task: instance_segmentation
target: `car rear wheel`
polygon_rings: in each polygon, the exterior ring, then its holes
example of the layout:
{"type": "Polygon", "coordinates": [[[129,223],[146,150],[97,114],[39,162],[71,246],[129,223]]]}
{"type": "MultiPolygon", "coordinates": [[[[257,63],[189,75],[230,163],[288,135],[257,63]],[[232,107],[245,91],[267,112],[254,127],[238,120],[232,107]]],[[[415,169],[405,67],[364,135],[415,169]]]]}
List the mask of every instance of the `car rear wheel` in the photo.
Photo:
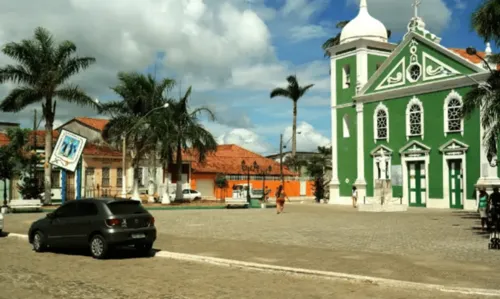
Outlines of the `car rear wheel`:
{"type": "Polygon", "coordinates": [[[98,234],[93,236],[92,237],[89,244],[91,253],[94,258],[99,259],[103,259],[107,256],[109,249],[109,247],[106,241],[103,236],[102,236],[98,234]]]}
{"type": "Polygon", "coordinates": [[[32,247],[33,245],[33,250],[36,252],[41,252],[45,251],[46,247],[45,238],[44,234],[40,231],[36,231],[33,236],[32,247]]]}

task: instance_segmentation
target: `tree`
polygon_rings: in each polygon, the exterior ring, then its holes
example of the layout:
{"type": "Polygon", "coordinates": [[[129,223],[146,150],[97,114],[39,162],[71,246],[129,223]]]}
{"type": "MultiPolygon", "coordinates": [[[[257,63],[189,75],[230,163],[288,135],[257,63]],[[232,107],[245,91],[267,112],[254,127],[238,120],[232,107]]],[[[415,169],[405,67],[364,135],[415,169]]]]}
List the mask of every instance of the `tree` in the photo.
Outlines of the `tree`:
{"type": "Polygon", "coordinates": [[[272,90],[270,94],[270,98],[279,97],[277,96],[289,98],[293,104],[293,112],[292,135],[292,156],[295,157],[296,151],[297,112],[297,104],[300,99],[308,90],[314,86],[314,84],[310,84],[305,86],[300,86],[295,75],[287,76],[288,86],[285,88],[276,88],[272,90]]]}
{"type": "MultiPolygon", "coordinates": [[[[470,118],[476,110],[483,111],[480,114],[481,124],[486,131],[482,137],[487,149],[487,156],[490,163],[497,155],[497,144],[500,131],[500,73],[495,69],[491,70],[491,74],[485,84],[480,84],[471,89],[464,97],[464,103],[461,115],[465,118],[470,118]]],[[[500,46],[500,25],[497,20],[500,19],[500,3],[495,0],[488,0],[483,2],[473,13],[471,17],[471,24],[476,33],[486,41],[492,41],[498,46],[500,46]]],[[[500,63],[500,55],[496,54],[487,58],[491,63],[500,63]]]]}
{"type": "Polygon", "coordinates": [[[171,103],[169,109],[173,116],[171,130],[169,134],[175,143],[176,174],[177,178],[176,187],[176,200],[182,199],[182,164],[183,152],[187,151],[192,154],[197,156],[200,163],[204,162],[208,154],[217,150],[217,143],[213,135],[200,124],[199,119],[199,115],[206,113],[210,120],[215,120],[214,114],[209,108],[201,107],[191,110],[188,104],[192,89],[190,86],[184,96],[177,101],[171,103]]]}
{"type": "Polygon", "coordinates": [[[32,154],[26,153],[26,146],[28,139],[29,130],[17,129],[9,129],[7,133],[9,144],[5,146],[0,147],[0,180],[4,182],[3,199],[3,205],[6,206],[8,201],[7,196],[7,181],[11,181],[17,176],[21,175],[26,170],[32,154]]]}
{"type": "MultiPolygon", "coordinates": [[[[345,21],[341,21],[336,24],[336,29],[340,30],[339,31],[337,35],[328,39],[322,44],[322,48],[324,52],[324,56],[326,57],[330,57],[330,52],[329,54],[328,49],[339,44],[340,44],[341,30],[351,21],[347,20],[343,20],[345,21]]],[[[387,30],[387,35],[388,39],[390,38],[392,33],[391,30],[387,30]]]]}
{"type": "Polygon", "coordinates": [[[214,181],[214,182],[218,189],[219,188],[221,192],[222,200],[226,199],[225,198],[225,192],[229,185],[225,174],[223,173],[218,173],[214,181]]]}
{"type": "Polygon", "coordinates": [[[45,120],[45,154],[46,160],[44,166],[44,185],[45,193],[44,204],[51,204],[51,176],[52,168],[48,161],[52,153],[53,141],[53,124],[56,112],[56,99],[76,104],[82,106],[88,106],[97,107],[95,101],[84,92],[79,86],[68,83],[69,79],[81,71],[86,69],[96,60],[91,57],[80,57],[75,55],[77,47],[73,42],[66,40],[56,45],[53,37],[48,30],[39,27],[35,29],[33,39],[26,39],[19,42],[11,42],[5,45],[2,52],[17,62],[17,64],[4,66],[0,70],[0,84],[11,82],[18,84],[4,99],[0,104],[0,110],[6,112],[18,112],[32,104],[41,102],[43,116],[45,120]]]}
{"type": "MultiPolygon", "coordinates": [[[[166,78],[158,81],[151,75],[146,75],[135,72],[119,72],[118,77],[119,83],[111,89],[121,97],[122,101],[116,101],[103,104],[101,110],[112,115],[112,118],[105,127],[102,134],[104,140],[111,144],[117,146],[123,137],[126,138],[127,145],[131,145],[132,166],[134,170],[134,185],[133,183],[134,194],[138,193],[138,189],[137,174],[139,163],[145,156],[150,155],[155,152],[160,134],[154,134],[156,126],[154,121],[155,117],[155,113],[164,113],[158,109],[162,107],[170,101],[166,98],[166,93],[172,89],[175,84],[174,80],[166,78]]],[[[167,118],[161,120],[166,122],[172,117],[168,114],[167,118]]]]}
{"type": "Polygon", "coordinates": [[[315,155],[309,158],[307,162],[307,169],[309,174],[314,180],[314,186],[313,184],[315,198],[318,202],[325,197],[326,189],[330,181],[326,176],[325,165],[330,164],[331,162],[331,147],[318,147],[318,155],[315,155]]]}

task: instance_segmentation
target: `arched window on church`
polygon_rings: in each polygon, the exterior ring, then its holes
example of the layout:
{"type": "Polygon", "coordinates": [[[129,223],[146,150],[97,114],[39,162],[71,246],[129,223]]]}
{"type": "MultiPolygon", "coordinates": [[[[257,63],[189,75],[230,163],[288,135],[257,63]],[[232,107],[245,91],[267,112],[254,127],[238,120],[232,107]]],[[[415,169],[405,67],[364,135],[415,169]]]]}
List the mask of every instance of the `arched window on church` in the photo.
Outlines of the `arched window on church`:
{"type": "Polygon", "coordinates": [[[462,97],[456,91],[452,90],[446,98],[444,102],[444,129],[445,137],[449,133],[463,133],[463,120],[461,117],[461,113],[463,105],[462,97]]]}
{"type": "Polygon", "coordinates": [[[379,103],[376,108],[374,114],[374,141],[379,140],[389,140],[389,117],[388,108],[383,103],[379,103]]]}
{"type": "Polygon", "coordinates": [[[406,113],[407,138],[407,139],[412,136],[423,136],[424,126],[424,115],[423,106],[420,100],[415,97],[410,100],[407,106],[406,113]]]}
{"type": "Polygon", "coordinates": [[[349,126],[349,115],[347,114],[346,113],[343,117],[343,136],[344,138],[348,138],[350,137],[349,126]]]}

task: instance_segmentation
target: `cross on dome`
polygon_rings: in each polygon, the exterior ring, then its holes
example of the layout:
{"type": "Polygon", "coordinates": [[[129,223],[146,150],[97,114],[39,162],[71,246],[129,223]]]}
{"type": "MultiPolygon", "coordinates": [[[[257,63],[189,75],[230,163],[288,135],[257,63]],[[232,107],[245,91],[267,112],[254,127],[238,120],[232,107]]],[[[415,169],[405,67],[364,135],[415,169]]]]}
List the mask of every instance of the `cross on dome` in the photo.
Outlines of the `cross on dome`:
{"type": "Polygon", "coordinates": [[[423,0],[414,0],[413,4],[412,5],[413,9],[414,7],[414,17],[417,18],[418,18],[418,9],[422,1],[423,0]]]}

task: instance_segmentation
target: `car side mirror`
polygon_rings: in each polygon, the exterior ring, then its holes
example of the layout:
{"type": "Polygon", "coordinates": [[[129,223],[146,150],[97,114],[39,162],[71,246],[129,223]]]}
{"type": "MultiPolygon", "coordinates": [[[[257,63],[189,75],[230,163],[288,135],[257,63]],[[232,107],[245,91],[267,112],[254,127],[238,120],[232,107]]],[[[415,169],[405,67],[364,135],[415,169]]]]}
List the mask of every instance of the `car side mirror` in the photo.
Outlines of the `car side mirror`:
{"type": "Polygon", "coordinates": [[[56,218],[56,216],[54,212],[49,213],[47,214],[47,218],[52,219],[56,218]]]}

